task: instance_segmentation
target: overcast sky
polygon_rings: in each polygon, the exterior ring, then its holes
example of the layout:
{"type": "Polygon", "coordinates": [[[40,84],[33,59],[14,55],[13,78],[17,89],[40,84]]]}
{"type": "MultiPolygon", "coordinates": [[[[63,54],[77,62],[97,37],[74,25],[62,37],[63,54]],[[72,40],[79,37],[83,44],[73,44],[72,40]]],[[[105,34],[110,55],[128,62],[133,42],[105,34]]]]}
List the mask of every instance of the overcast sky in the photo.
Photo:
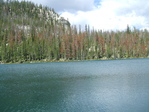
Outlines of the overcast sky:
{"type": "Polygon", "coordinates": [[[35,3],[44,5],[55,9],[55,11],[65,18],[69,20],[72,25],[74,24],[77,25],[82,25],[83,28],[85,24],[91,25],[90,26],[90,27],[94,27],[95,29],[110,30],[121,30],[126,29],[127,25],[132,26],[130,27],[135,27],[139,29],[145,28],[149,28],[149,4],[148,0],[29,0],[35,3]]]}

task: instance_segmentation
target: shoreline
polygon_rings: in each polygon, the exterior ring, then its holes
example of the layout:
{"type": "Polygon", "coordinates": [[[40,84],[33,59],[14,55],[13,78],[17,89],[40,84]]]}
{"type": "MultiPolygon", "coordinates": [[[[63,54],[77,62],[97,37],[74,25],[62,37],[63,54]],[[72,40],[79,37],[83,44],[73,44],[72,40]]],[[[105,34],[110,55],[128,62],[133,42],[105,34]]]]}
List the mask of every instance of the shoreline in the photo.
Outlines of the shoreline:
{"type": "Polygon", "coordinates": [[[57,60],[48,60],[44,59],[40,60],[31,61],[17,62],[13,62],[15,63],[11,62],[7,63],[0,62],[0,64],[24,64],[27,63],[25,64],[29,63],[27,64],[31,63],[29,64],[34,63],[44,63],[57,62],[68,62],[81,61],[92,61],[99,60],[97,61],[104,60],[118,60],[131,59],[141,59],[145,58],[143,59],[148,58],[149,60],[149,57],[137,57],[123,58],[110,58],[102,57],[104,58],[97,59],[93,59],[79,60],[67,60],[63,59],[57,60]]]}

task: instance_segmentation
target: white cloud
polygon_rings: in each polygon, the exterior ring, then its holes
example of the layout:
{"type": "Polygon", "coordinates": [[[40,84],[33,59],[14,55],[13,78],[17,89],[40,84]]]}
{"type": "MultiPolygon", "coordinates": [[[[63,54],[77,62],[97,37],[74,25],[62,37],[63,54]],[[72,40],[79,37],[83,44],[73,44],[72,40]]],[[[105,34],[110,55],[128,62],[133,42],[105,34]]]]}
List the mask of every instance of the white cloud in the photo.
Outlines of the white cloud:
{"type": "Polygon", "coordinates": [[[60,15],[62,16],[69,19],[69,21],[73,24],[79,25],[80,23],[83,27],[85,25],[83,24],[88,24],[91,26],[92,26],[97,29],[111,30],[121,30],[126,29],[127,25],[134,27],[141,29],[139,28],[149,27],[149,22],[147,21],[149,18],[148,13],[149,7],[149,3],[144,0],[106,0],[102,0],[99,6],[89,11],[76,11],[76,13],[71,13],[67,11],[64,12],[60,15]]]}
{"type": "Polygon", "coordinates": [[[56,12],[58,12],[62,16],[67,19],[68,17],[68,19],[72,25],[82,25],[83,28],[85,24],[86,24],[97,29],[111,30],[112,29],[117,30],[115,29],[121,30],[126,29],[127,25],[141,29],[142,28],[149,28],[149,16],[148,12],[149,8],[149,2],[145,0],[71,0],[65,0],[61,1],[57,0],[29,0],[35,3],[40,4],[54,8],[56,12]]]}

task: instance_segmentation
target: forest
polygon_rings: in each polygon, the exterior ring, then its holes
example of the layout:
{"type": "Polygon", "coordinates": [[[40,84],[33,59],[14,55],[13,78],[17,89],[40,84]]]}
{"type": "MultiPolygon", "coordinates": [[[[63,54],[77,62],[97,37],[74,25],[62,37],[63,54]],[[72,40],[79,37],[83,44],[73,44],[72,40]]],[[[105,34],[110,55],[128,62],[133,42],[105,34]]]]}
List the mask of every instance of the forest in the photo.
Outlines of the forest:
{"type": "Polygon", "coordinates": [[[0,63],[13,63],[36,62],[48,62],[55,61],[78,60],[90,60],[111,59],[134,58],[145,58],[149,57],[149,30],[137,30],[136,28],[132,29],[128,26],[125,31],[110,31],[96,30],[87,25],[83,28],[80,26],[71,25],[68,20],[66,20],[58,15],[54,10],[47,7],[41,5],[37,5],[31,2],[23,1],[22,2],[16,1],[5,1],[0,1],[0,63]]]}

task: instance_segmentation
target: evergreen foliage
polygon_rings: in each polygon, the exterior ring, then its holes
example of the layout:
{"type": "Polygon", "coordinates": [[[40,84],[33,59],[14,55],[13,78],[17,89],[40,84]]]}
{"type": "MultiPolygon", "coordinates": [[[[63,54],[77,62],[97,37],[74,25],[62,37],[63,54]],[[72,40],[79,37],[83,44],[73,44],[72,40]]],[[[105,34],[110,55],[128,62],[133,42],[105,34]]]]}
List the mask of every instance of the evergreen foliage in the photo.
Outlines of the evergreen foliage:
{"type": "Polygon", "coordinates": [[[30,2],[22,1],[23,2],[13,1],[1,1],[0,4],[0,62],[5,63],[13,63],[20,62],[20,63],[28,61],[41,61],[77,60],[100,59],[104,58],[105,59],[111,59],[138,57],[136,58],[143,57],[149,57],[149,31],[145,30],[140,31],[134,28],[134,30],[130,30],[129,25],[125,31],[118,31],[114,32],[94,30],[90,30],[89,26],[85,25],[85,31],[81,31],[81,26],[79,26],[79,31],[75,26],[71,26],[69,22],[63,18],[58,15],[54,10],[47,7],[43,7],[42,5],[36,5],[30,2]]]}

